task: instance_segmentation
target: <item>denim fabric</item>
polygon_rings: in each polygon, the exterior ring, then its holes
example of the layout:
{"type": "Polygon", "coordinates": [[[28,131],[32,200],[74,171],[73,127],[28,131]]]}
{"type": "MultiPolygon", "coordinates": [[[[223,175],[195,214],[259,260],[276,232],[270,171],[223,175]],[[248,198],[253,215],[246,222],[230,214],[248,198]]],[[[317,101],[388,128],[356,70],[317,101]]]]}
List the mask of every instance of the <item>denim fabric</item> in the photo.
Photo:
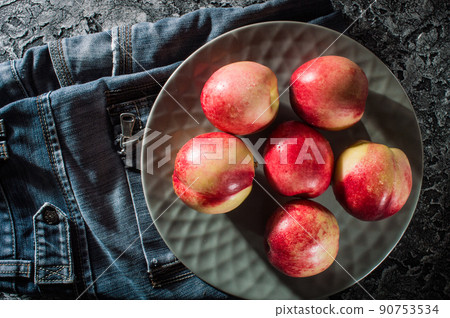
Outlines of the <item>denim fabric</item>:
{"type": "Polygon", "coordinates": [[[276,20],[310,21],[342,31],[344,25],[339,15],[333,12],[328,1],[310,0],[276,0],[245,8],[203,9],[178,18],[164,19],[158,22],[119,27],[96,34],[59,40],[27,51],[22,59],[0,64],[0,292],[47,298],[180,299],[224,299],[230,297],[199,279],[177,259],[164,243],[154,226],[145,202],[138,167],[125,163],[120,153],[120,114],[131,113],[136,117],[133,133],[143,128],[154,101],[161,88],[148,74],[163,84],[180,63],[204,43],[229,30],[252,23],[276,20]]]}

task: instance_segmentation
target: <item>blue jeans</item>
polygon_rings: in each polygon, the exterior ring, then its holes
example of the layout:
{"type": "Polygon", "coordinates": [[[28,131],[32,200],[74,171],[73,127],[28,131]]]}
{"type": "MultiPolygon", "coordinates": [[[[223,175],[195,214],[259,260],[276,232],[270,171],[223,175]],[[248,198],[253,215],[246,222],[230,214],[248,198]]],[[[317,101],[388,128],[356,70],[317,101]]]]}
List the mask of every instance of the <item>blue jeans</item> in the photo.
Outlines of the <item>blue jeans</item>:
{"type": "Polygon", "coordinates": [[[101,33],[59,40],[27,51],[22,59],[0,64],[0,291],[38,298],[188,299],[223,299],[231,297],[200,280],[173,255],[159,235],[148,212],[142,190],[139,171],[131,165],[125,165],[120,152],[120,114],[133,113],[137,119],[134,132],[144,127],[151,107],[161,87],[150,78],[145,69],[160,83],[164,83],[180,63],[200,46],[219,35],[234,28],[253,23],[274,20],[310,21],[340,30],[345,26],[326,0],[277,0],[245,8],[209,9],[200,10],[181,17],[164,19],[158,22],[119,27],[101,33]]]}

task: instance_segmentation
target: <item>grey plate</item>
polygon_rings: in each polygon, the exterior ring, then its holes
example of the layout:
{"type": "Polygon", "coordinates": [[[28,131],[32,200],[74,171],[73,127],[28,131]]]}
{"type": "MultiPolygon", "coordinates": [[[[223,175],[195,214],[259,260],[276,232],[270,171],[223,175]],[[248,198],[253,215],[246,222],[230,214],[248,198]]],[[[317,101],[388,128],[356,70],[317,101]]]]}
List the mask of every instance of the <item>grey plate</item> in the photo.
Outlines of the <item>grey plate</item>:
{"type": "MultiPolygon", "coordinates": [[[[294,22],[271,22],[247,26],[227,33],[206,44],[190,56],[172,75],[157,98],[147,123],[147,128],[171,136],[170,140],[160,145],[146,135],[143,143],[142,160],[142,181],[148,207],[158,230],[169,247],[180,260],[202,279],[221,290],[239,297],[253,299],[277,299],[322,298],[351,286],[368,274],[390,253],[402,236],[412,217],[418,200],[422,177],[422,146],[419,128],[410,101],[399,83],[386,66],[371,52],[353,40],[336,32],[320,26],[294,22]],[[199,134],[216,130],[208,121],[202,111],[199,99],[203,85],[213,72],[222,66],[235,61],[248,60],[259,62],[271,68],[277,76],[280,94],[280,112],[275,122],[262,133],[250,136],[252,140],[265,136],[278,124],[287,120],[298,119],[290,107],[287,89],[291,73],[303,63],[322,54],[325,50],[324,55],[341,55],[353,60],[363,68],[369,80],[369,95],[365,113],[361,121],[351,128],[338,132],[322,132],[331,143],[336,158],[345,147],[360,139],[368,139],[402,149],[409,158],[413,173],[413,186],[411,195],[401,211],[389,219],[372,223],[359,221],[347,214],[335,199],[330,187],[325,193],[316,199],[334,213],[340,226],[340,249],[336,260],[331,267],[321,274],[308,278],[290,278],[280,273],[269,264],[264,254],[263,233],[266,221],[278,204],[258,185],[254,184],[252,192],[243,204],[230,213],[219,215],[207,215],[196,212],[182,203],[173,192],[171,178],[176,153],[186,141],[199,134]],[[164,164],[168,150],[172,159],[164,164]]],[[[265,180],[262,165],[257,170],[257,180],[281,203],[290,199],[274,194],[265,180]]]]}

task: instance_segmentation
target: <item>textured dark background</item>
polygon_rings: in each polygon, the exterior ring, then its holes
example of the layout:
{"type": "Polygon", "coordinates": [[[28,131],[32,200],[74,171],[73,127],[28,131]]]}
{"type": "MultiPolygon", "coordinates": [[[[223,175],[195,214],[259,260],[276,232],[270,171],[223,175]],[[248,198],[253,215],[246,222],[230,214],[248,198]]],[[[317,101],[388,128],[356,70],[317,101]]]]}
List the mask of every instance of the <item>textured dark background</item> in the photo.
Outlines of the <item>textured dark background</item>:
{"type": "MultiPolygon", "coordinates": [[[[424,150],[424,176],[420,200],[412,221],[404,236],[388,258],[373,272],[360,282],[375,299],[450,299],[450,232],[450,213],[449,176],[450,172],[449,137],[450,133],[449,116],[449,103],[450,5],[448,1],[436,0],[379,0],[345,33],[376,54],[392,71],[400,81],[410,98],[417,115],[422,134],[424,150]]],[[[153,22],[165,17],[178,16],[203,7],[218,7],[245,6],[266,1],[242,0],[222,1],[196,0],[192,1],[170,0],[105,0],[0,0],[0,62],[21,57],[26,49],[63,37],[99,32],[119,25],[132,24],[145,21],[153,22]]],[[[349,22],[353,21],[370,5],[371,1],[361,0],[332,0],[334,7],[342,12],[349,22]]],[[[354,286],[330,298],[334,299],[365,299],[369,296],[358,286],[354,286]]]]}

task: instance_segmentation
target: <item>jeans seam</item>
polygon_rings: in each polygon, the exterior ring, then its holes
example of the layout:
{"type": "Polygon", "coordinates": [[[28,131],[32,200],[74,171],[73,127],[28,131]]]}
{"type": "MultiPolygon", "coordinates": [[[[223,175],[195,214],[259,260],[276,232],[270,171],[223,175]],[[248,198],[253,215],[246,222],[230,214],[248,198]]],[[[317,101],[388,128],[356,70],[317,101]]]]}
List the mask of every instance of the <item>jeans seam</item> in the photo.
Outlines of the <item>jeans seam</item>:
{"type": "Polygon", "coordinates": [[[163,280],[159,281],[151,279],[153,288],[154,287],[161,287],[190,278],[194,276],[195,276],[195,274],[191,272],[189,272],[173,277],[163,280]]]}
{"type": "Polygon", "coordinates": [[[140,107],[137,105],[140,105],[140,102],[133,102],[133,105],[137,115],[137,117],[139,121],[139,130],[142,130],[143,128],[143,123],[140,110],[138,109],[140,108],[144,108],[145,106],[140,107]]]}
{"type": "Polygon", "coordinates": [[[10,68],[14,78],[19,87],[20,87],[25,98],[29,97],[29,95],[26,90],[22,82],[19,77],[19,76],[15,67],[14,60],[11,60],[10,63],[10,68]]]}
{"type": "Polygon", "coordinates": [[[119,54],[119,75],[123,74],[123,53],[121,47],[121,42],[120,44],[121,39],[122,27],[118,27],[117,34],[117,42],[119,46],[118,48],[119,54]]]}
{"type": "Polygon", "coordinates": [[[122,59],[123,67],[122,69],[123,73],[121,74],[127,74],[127,66],[128,60],[127,62],[128,57],[127,50],[126,28],[126,26],[123,26],[122,29],[120,43],[121,43],[121,47],[120,47],[122,54],[122,59]]]}
{"type": "Polygon", "coordinates": [[[8,201],[6,197],[6,195],[4,191],[3,186],[0,181],[0,188],[1,194],[3,197],[5,201],[6,207],[7,207],[9,216],[11,229],[12,249],[13,255],[12,255],[15,260],[16,257],[16,236],[15,232],[14,221],[12,216],[12,212],[8,201]]]}
{"type": "Polygon", "coordinates": [[[164,281],[165,284],[171,283],[179,281],[195,276],[195,274],[191,272],[186,272],[188,273],[184,273],[171,278],[164,281]]]}
{"type": "Polygon", "coordinates": [[[132,65],[133,67],[132,54],[131,29],[129,26],[125,26],[127,43],[126,50],[127,61],[128,61],[127,65],[128,69],[127,68],[127,73],[131,73],[133,72],[132,65]]]}
{"type": "Polygon", "coordinates": [[[13,271],[8,271],[0,270],[0,274],[16,274],[14,273],[25,274],[28,278],[30,275],[30,273],[29,266],[26,271],[17,271],[11,270],[13,271]]]}
{"type": "MultiPolygon", "coordinates": [[[[6,207],[8,211],[10,221],[11,231],[12,247],[13,257],[15,260],[16,256],[16,236],[14,222],[12,215],[12,212],[8,201],[5,194],[2,183],[0,181],[0,188],[1,194],[3,197],[5,201],[6,207]]],[[[12,282],[11,280],[11,287],[14,292],[18,292],[16,290],[16,283],[14,279],[12,282]]],[[[15,264],[12,265],[15,266],[15,264]]],[[[29,266],[29,264],[26,265],[29,266]]]]}
{"type": "Polygon", "coordinates": [[[123,69],[124,73],[122,74],[128,74],[128,46],[127,33],[127,29],[125,25],[123,28],[123,45],[122,47],[124,59],[124,67],[123,69]]]}
{"type": "Polygon", "coordinates": [[[60,59],[62,62],[63,69],[64,75],[67,81],[69,86],[74,84],[73,80],[72,80],[70,72],[66,62],[62,44],[62,40],[61,39],[57,41],[57,44],[58,50],[60,57],[60,59]]]}
{"type": "Polygon", "coordinates": [[[51,165],[52,170],[55,175],[59,185],[62,189],[62,185],[61,185],[56,173],[54,169],[54,161],[53,152],[49,149],[49,145],[47,145],[51,142],[49,140],[50,138],[48,132],[48,127],[44,118],[43,117],[43,112],[41,102],[41,96],[38,96],[37,100],[37,104],[39,119],[43,130],[44,136],[45,144],[49,157],[51,165]]]}
{"type": "Polygon", "coordinates": [[[69,283],[71,282],[70,279],[53,279],[51,280],[46,280],[46,282],[59,283],[69,283]]]}
{"type": "Polygon", "coordinates": [[[34,244],[35,262],[36,262],[34,270],[34,278],[37,284],[38,280],[37,278],[38,264],[40,263],[39,259],[38,246],[38,236],[36,222],[35,218],[33,216],[33,229],[35,237],[34,238],[34,244]]]}
{"type": "Polygon", "coordinates": [[[126,74],[126,61],[127,57],[126,52],[124,48],[126,44],[125,45],[125,40],[124,35],[125,29],[123,25],[121,28],[120,38],[119,42],[120,44],[121,58],[122,66],[121,71],[122,73],[120,74],[126,74]]]}
{"type": "MultiPolygon", "coordinates": [[[[150,83],[152,84],[147,83],[146,84],[142,84],[135,86],[125,87],[125,88],[109,90],[108,90],[104,92],[108,94],[106,95],[111,95],[115,93],[123,93],[121,94],[131,91],[136,91],[149,89],[154,88],[158,88],[160,91],[161,87],[155,83],[150,83]]],[[[158,93],[152,93],[147,96],[154,95],[158,95],[158,93]]]]}
{"type": "Polygon", "coordinates": [[[178,260],[177,260],[167,263],[164,264],[159,267],[151,269],[153,270],[151,271],[157,272],[163,270],[172,265],[175,265],[180,263],[180,261],[178,260]]]}
{"type": "Polygon", "coordinates": [[[142,250],[143,255],[146,262],[147,267],[149,263],[149,261],[145,252],[145,248],[143,238],[144,240],[141,229],[140,225],[138,212],[136,208],[135,200],[131,189],[131,185],[129,179],[129,172],[126,168],[125,171],[127,184],[129,191],[129,193],[133,207],[133,210],[135,214],[136,225],[138,230],[140,241],[140,243],[142,250]]]}
{"type": "MultiPolygon", "coordinates": [[[[74,219],[75,230],[79,238],[81,236],[76,221],[74,214],[72,210],[71,204],[63,184],[60,178],[60,175],[56,169],[56,160],[53,149],[49,149],[50,138],[48,126],[46,121],[44,117],[44,109],[43,111],[41,96],[38,96],[37,101],[38,110],[39,118],[43,130],[45,143],[49,156],[51,168],[56,178],[58,184],[62,193],[67,206],[70,217],[74,219]]],[[[81,258],[82,254],[80,246],[77,244],[78,248],[78,252],[81,258]]],[[[83,274],[81,278],[85,287],[87,285],[83,274]]],[[[80,258],[80,263],[82,261],[80,258]]]]}
{"type": "Polygon", "coordinates": [[[66,80],[62,71],[61,70],[60,62],[60,58],[58,50],[58,43],[56,42],[53,42],[49,43],[49,52],[58,80],[59,83],[61,87],[63,87],[67,86],[66,80]]]}

